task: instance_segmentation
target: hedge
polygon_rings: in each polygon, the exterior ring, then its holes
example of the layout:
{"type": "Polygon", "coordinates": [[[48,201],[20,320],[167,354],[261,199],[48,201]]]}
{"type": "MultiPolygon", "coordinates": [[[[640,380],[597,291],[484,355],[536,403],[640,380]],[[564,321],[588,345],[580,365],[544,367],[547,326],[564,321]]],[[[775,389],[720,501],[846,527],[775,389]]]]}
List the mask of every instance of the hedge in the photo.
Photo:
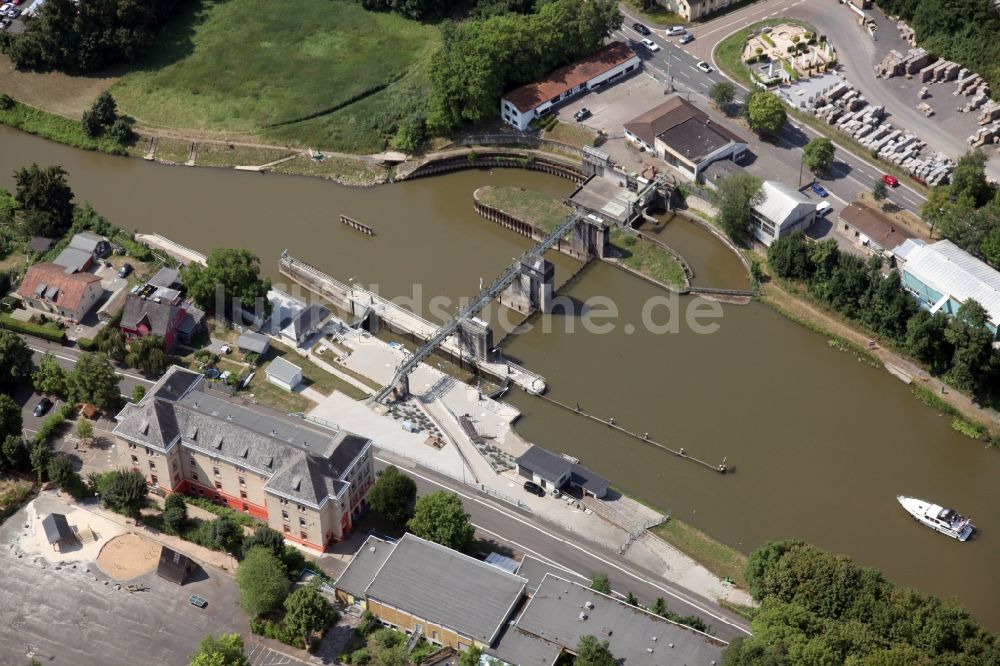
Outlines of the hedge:
{"type": "Polygon", "coordinates": [[[94,339],[86,338],[77,338],[77,343],[80,348],[85,351],[94,351],[97,347],[96,343],[94,339]]]}
{"type": "Polygon", "coordinates": [[[68,419],[75,409],[75,404],[68,402],[62,405],[48,417],[44,421],[35,434],[35,442],[47,442],[58,428],[68,419]]]}
{"type": "Polygon", "coordinates": [[[54,329],[52,326],[20,321],[15,319],[8,313],[0,313],[0,325],[7,329],[17,332],[38,337],[55,342],[65,343],[66,339],[65,331],[58,329],[54,329]]]}

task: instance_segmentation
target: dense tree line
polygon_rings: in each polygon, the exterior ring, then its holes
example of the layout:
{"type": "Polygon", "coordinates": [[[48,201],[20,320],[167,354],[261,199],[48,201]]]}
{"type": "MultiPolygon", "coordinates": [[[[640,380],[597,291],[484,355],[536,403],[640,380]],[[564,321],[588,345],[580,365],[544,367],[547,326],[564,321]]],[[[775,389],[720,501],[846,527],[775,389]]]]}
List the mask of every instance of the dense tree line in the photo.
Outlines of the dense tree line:
{"type": "Polygon", "coordinates": [[[976,150],[965,155],[959,160],[952,174],[950,184],[933,188],[921,210],[922,217],[943,235],[963,249],[982,258],[996,268],[1000,268],[1000,189],[985,177],[986,156],[980,151],[976,150]]]}
{"type": "Polygon", "coordinates": [[[931,596],[893,585],[877,570],[861,567],[845,556],[830,554],[803,542],[789,541],[767,544],[751,555],[746,572],[751,594],[762,604],[751,623],[752,636],[735,639],[723,654],[723,666],[762,666],[852,664],[875,666],[948,664],[974,666],[1000,663],[1000,640],[979,626],[964,609],[931,596]]]}
{"type": "Polygon", "coordinates": [[[1000,373],[1000,355],[992,350],[992,335],[986,327],[987,315],[981,304],[971,300],[964,303],[954,317],[949,318],[940,311],[933,316],[918,307],[916,303],[902,288],[899,273],[894,270],[885,275],[881,272],[881,260],[874,256],[866,262],[857,256],[839,251],[833,239],[812,243],[799,231],[774,242],[768,250],[768,263],[778,276],[805,282],[810,293],[844,315],[906,350],[937,373],[942,373],[952,385],[982,397],[990,397],[1000,373]]]}
{"type": "Polygon", "coordinates": [[[592,0],[582,3],[577,0],[553,0],[540,5],[536,13],[527,14],[508,13],[443,25],[443,46],[432,58],[430,73],[432,87],[428,125],[433,132],[444,133],[466,123],[474,123],[496,116],[501,95],[516,86],[539,79],[555,68],[578,59],[598,49],[612,32],[621,26],[622,17],[614,0],[592,0]]]}
{"type": "Polygon", "coordinates": [[[1000,32],[1000,18],[992,0],[878,0],[879,7],[888,14],[901,16],[914,29],[919,45],[937,55],[960,63],[975,71],[988,81],[995,97],[1000,89],[1000,40],[996,39],[1000,32]]]}
{"type": "Polygon", "coordinates": [[[25,19],[25,30],[23,34],[0,33],[0,49],[7,54],[18,69],[59,70],[69,72],[85,72],[97,70],[116,64],[136,60],[153,40],[160,25],[174,13],[181,0],[88,0],[79,3],[72,0],[46,0],[35,16],[25,19]]]}
{"type": "Polygon", "coordinates": [[[373,0],[360,0],[363,7],[375,11],[392,11],[411,19],[420,20],[431,20],[458,13],[481,17],[496,15],[512,12],[525,13],[531,12],[536,4],[535,0],[373,0]]]}

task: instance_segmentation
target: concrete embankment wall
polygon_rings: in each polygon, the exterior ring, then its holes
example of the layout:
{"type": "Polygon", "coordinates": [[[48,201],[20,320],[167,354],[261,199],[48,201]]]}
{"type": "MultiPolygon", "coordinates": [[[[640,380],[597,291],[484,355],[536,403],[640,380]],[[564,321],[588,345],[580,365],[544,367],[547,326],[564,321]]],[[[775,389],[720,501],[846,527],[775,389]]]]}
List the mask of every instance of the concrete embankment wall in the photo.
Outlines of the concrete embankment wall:
{"type": "MultiPolygon", "coordinates": [[[[547,232],[526,221],[512,215],[481,201],[478,188],[474,193],[474,209],[479,215],[512,231],[536,241],[542,241],[548,236],[547,232]]],[[[559,239],[554,248],[562,253],[582,261],[588,261],[588,256],[572,246],[569,242],[559,239]]]]}
{"type": "Polygon", "coordinates": [[[559,160],[527,152],[516,152],[500,150],[490,150],[480,151],[471,149],[467,152],[431,158],[405,176],[406,180],[466,169],[501,168],[517,168],[544,172],[571,180],[578,183],[584,181],[584,175],[579,167],[559,160]]]}

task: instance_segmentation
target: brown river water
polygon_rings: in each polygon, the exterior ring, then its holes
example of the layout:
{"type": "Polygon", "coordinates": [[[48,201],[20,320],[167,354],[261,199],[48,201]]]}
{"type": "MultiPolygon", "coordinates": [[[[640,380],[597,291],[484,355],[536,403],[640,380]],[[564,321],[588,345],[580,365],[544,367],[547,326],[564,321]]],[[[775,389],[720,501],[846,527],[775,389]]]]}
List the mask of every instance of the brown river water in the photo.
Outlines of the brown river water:
{"type": "MultiPolygon", "coordinates": [[[[726,457],[733,474],[719,475],[524,393],[512,392],[507,398],[524,412],[517,429],[531,441],[574,455],[619,486],[747,553],[768,539],[801,538],[882,569],[893,580],[942,596],[957,596],[984,624],[1000,630],[1000,451],[990,450],[950,429],[949,418],[919,403],[899,380],[829,346],[826,338],[787,320],[763,304],[722,306],[717,332],[701,335],[682,323],[678,331],[655,334],[642,325],[643,307],[666,292],[609,265],[593,262],[559,292],[575,305],[572,312],[533,319],[533,330],[507,338],[504,353],[546,377],[551,397],[628,427],[716,464],[726,457]],[[980,530],[968,543],[960,543],[913,523],[895,501],[898,493],[944,502],[973,517],[980,530]],[[610,332],[599,334],[576,324],[589,299],[607,297],[619,310],[610,332]]],[[[435,296],[471,296],[528,246],[528,240],[479,218],[472,209],[472,191],[483,184],[513,184],[565,196],[572,185],[556,177],[520,170],[470,171],[365,190],[345,188],[316,179],[202,168],[173,167],[79,151],[0,127],[0,187],[12,188],[12,170],[31,163],[64,165],[79,201],[88,201],[120,227],[160,234],[205,253],[222,246],[244,247],[260,255],[265,270],[279,283],[276,261],[284,248],[337,277],[377,285],[384,297],[411,296],[415,282],[421,285],[420,307],[435,296]],[[376,228],[376,237],[364,237],[337,222],[341,212],[376,228]]],[[[743,288],[747,279],[738,261],[711,234],[677,217],[656,234],[688,258],[700,286],[743,288]]],[[[551,256],[560,285],[579,265],[564,256],[551,256]]],[[[673,305],[681,313],[696,300],[680,296],[673,305]]]]}

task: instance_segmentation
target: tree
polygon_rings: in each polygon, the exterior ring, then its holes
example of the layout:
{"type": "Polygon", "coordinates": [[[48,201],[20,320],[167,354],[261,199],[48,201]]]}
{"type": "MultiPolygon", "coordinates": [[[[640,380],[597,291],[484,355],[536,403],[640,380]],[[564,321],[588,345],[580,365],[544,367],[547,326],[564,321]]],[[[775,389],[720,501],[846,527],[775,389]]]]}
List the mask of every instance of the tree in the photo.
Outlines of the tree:
{"type": "Polygon", "coordinates": [[[111,94],[106,90],[99,94],[92,105],[91,110],[98,124],[103,127],[109,126],[118,118],[116,102],[111,94]]]}
{"type": "Polygon", "coordinates": [[[29,450],[29,457],[32,471],[36,472],[38,484],[41,484],[44,475],[52,458],[52,450],[48,443],[41,441],[35,441],[31,446],[29,450]]]}
{"type": "Polygon", "coordinates": [[[595,576],[592,580],[590,585],[591,589],[606,594],[611,594],[611,587],[607,574],[602,573],[595,576]]]}
{"type": "Polygon", "coordinates": [[[249,251],[240,249],[221,248],[213,251],[208,257],[205,266],[193,262],[181,270],[181,276],[191,298],[202,308],[211,311],[220,311],[230,316],[234,316],[234,307],[252,307],[259,302],[263,304],[265,312],[269,311],[270,305],[265,297],[271,286],[270,278],[260,278],[260,260],[249,251]],[[217,303],[217,294],[221,301],[217,303]]]}
{"type": "Polygon", "coordinates": [[[886,199],[888,194],[888,190],[886,184],[881,180],[876,180],[872,187],[871,193],[874,199],[878,202],[880,202],[886,199]]]}
{"type": "Polygon", "coordinates": [[[241,527],[228,516],[220,516],[209,524],[209,537],[211,546],[218,550],[234,554],[240,553],[242,548],[243,532],[241,527]]]}
{"type": "Polygon", "coordinates": [[[721,81],[714,84],[709,91],[709,95],[712,101],[720,110],[729,115],[730,108],[735,99],[736,90],[733,84],[726,81],[721,81]]]}
{"type": "Polygon", "coordinates": [[[949,178],[950,182],[948,188],[950,196],[955,199],[965,196],[969,197],[976,208],[983,207],[994,197],[995,189],[986,178],[985,168],[987,161],[986,155],[980,150],[976,149],[967,153],[960,158],[949,178]]]}
{"type": "Polygon", "coordinates": [[[717,188],[712,197],[717,210],[717,221],[731,239],[738,243],[745,244],[748,238],[748,231],[751,220],[750,212],[751,208],[763,202],[762,181],[748,173],[742,172],[732,174],[717,182],[717,188]]]}
{"type": "Polygon", "coordinates": [[[0,392],[9,393],[28,380],[31,375],[33,367],[31,351],[22,337],[16,333],[7,329],[0,329],[0,392]]]}
{"type": "Polygon", "coordinates": [[[267,526],[261,526],[250,536],[245,538],[242,545],[242,554],[244,558],[250,551],[253,547],[262,547],[271,551],[277,557],[281,559],[284,553],[285,545],[282,534],[267,526]]]}
{"type": "Polygon", "coordinates": [[[576,658],[574,661],[574,666],[617,666],[617,661],[610,651],[608,641],[598,641],[593,635],[583,635],[579,640],[576,647],[576,658]]]}
{"type": "Polygon", "coordinates": [[[20,437],[22,432],[23,422],[21,409],[15,401],[7,394],[0,393],[0,438],[5,440],[9,437],[14,436],[20,437]]]}
{"type": "Polygon", "coordinates": [[[97,115],[90,109],[86,109],[81,116],[81,128],[86,136],[93,138],[99,137],[103,131],[103,127],[99,121],[97,115]]]}
{"type": "Polygon", "coordinates": [[[413,515],[413,507],[417,492],[416,484],[411,478],[403,474],[394,466],[390,465],[380,473],[376,481],[369,492],[368,501],[371,508],[389,521],[399,525],[405,524],[413,515]]]}
{"type": "Polygon", "coordinates": [[[134,403],[140,402],[144,397],[146,393],[146,390],[144,386],[140,384],[134,386],[132,393],[132,399],[134,403]]]}
{"type": "Polygon", "coordinates": [[[142,473],[137,470],[124,468],[110,471],[106,482],[102,482],[100,491],[104,504],[115,511],[134,517],[138,517],[139,511],[145,503],[148,492],[147,483],[142,473]]]}
{"type": "Polygon", "coordinates": [[[471,646],[467,651],[462,652],[459,656],[458,666],[479,666],[483,653],[482,649],[477,646],[471,646]]]}
{"type": "Polygon", "coordinates": [[[15,198],[23,215],[26,235],[54,238],[62,237],[72,224],[73,210],[73,193],[66,181],[66,172],[61,166],[54,166],[42,169],[36,163],[15,172],[16,193],[15,198]]]}
{"type": "Polygon", "coordinates": [[[813,138],[808,142],[803,151],[803,159],[805,164],[814,172],[826,172],[832,166],[835,155],[835,148],[831,140],[826,138],[813,138]]]}
{"type": "Polygon", "coordinates": [[[464,551],[472,544],[474,529],[460,499],[456,494],[446,491],[438,491],[423,496],[417,499],[413,518],[407,523],[407,528],[417,536],[459,551],[464,551]]]}
{"type": "Polygon", "coordinates": [[[20,471],[26,469],[29,464],[29,455],[28,448],[23,438],[19,435],[7,435],[4,439],[2,445],[2,454],[0,456],[6,464],[0,466],[6,469],[16,470],[20,471]]]}
{"type": "Polygon", "coordinates": [[[92,422],[88,419],[82,416],[77,422],[75,428],[76,435],[80,441],[89,444],[94,434],[94,430],[92,422]]]}
{"type": "Polygon", "coordinates": [[[286,629],[297,636],[301,636],[306,646],[310,645],[313,634],[324,630],[336,617],[336,612],[330,603],[319,591],[319,578],[313,578],[309,584],[296,590],[287,597],[284,602],[285,613],[284,622],[286,629]]]}
{"type": "Polygon", "coordinates": [[[748,97],[746,111],[748,122],[752,130],[759,134],[777,135],[784,126],[787,120],[786,110],[781,100],[771,93],[763,91],[754,91],[748,97]]]}
{"type": "Polygon", "coordinates": [[[427,138],[426,117],[421,114],[411,114],[405,118],[400,122],[393,140],[393,146],[399,150],[406,152],[411,152],[417,149],[427,138]]]}
{"type": "Polygon", "coordinates": [[[939,311],[932,315],[926,310],[921,308],[908,320],[905,345],[910,354],[919,360],[929,365],[933,373],[940,374],[946,371],[953,355],[954,351],[945,334],[948,327],[948,317],[943,311],[939,311]]]}
{"type": "Polygon", "coordinates": [[[182,494],[174,492],[167,496],[165,503],[163,514],[164,525],[175,534],[181,534],[186,526],[188,517],[187,512],[187,505],[182,494]]]}
{"type": "Polygon", "coordinates": [[[59,365],[53,354],[46,352],[40,360],[38,369],[32,376],[32,384],[37,391],[49,395],[65,398],[67,394],[67,371],[59,365]]]}
{"type": "Polygon", "coordinates": [[[236,632],[227,634],[222,634],[217,638],[209,634],[204,637],[200,643],[197,651],[191,655],[190,666],[250,666],[250,662],[243,652],[244,648],[242,636],[236,632]]]}
{"type": "Polygon", "coordinates": [[[948,381],[961,390],[968,390],[978,394],[985,388],[984,382],[991,372],[991,364],[993,336],[987,327],[988,315],[985,309],[975,300],[969,299],[962,304],[944,332],[946,339],[954,349],[951,366],[947,373],[948,381]]]}
{"type": "Polygon", "coordinates": [[[47,466],[47,472],[49,480],[55,484],[61,491],[66,491],[72,486],[73,482],[77,475],[68,456],[64,454],[58,454],[51,458],[47,466]]]}
{"type": "Polygon", "coordinates": [[[289,585],[283,563],[267,548],[258,547],[251,549],[238,568],[236,575],[237,584],[240,589],[240,605],[250,617],[257,617],[278,609],[287,596],[289,585]]]}
{"type": "Polygon", "coordinates": [[[163,374],[169,366],[169,358],[164,351],[165,341],[162,336],[149,334],[135,338],[130,343],[124,360],[128,366],[139,369],[145,373],[155,375],[163,374]]]}
{"type": "Polygon", "coordinates": [[[136,134],[129,119],[122,117],[118,117],[110,126],[108,130],[109,136],[118,143],[123,146],[130,146],[136,141],[136,134]]]}
{"type": "Polygon", "coordinates": [[[96,348],[101,352],[105,354],[111,359],[118,362],[124,362],[127,352],[127,342],[124,334],[119,327],[120,319],[110,322],[97,333],[94,340],[96,348]]]}
{"type": "Polygon", "coordinates": [[[116,406],[120,399],[119,384],[120,378],[116,373],[108,358],[105,354],[97,352],[82,355],[77,362],[73,372],[69,374],[67,384],[71,398],[76,402],[91,403],[101,408],[110,408],[116,406]]]}

